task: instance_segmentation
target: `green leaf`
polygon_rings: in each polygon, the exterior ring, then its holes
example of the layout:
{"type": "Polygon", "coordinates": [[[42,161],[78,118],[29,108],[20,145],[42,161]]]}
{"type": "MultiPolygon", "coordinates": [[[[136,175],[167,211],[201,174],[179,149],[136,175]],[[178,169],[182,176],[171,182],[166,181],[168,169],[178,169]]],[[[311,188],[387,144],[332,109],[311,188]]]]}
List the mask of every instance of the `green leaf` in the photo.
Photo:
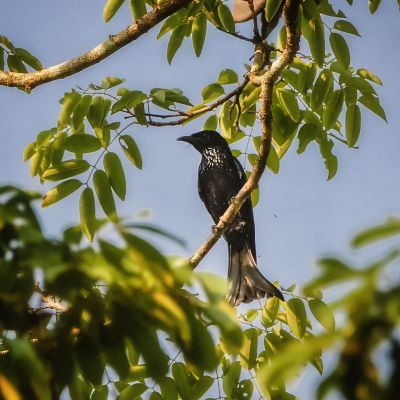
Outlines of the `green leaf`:
{"type": "Polygon", "coordinates": [[[350,52],[347,44],[343,36],[337,33],[331,33],[329,38],[331,46],[337,60],[343,68],[347,70],[349,68],[350,64],[350,52]]]}
{"type": "Polygon", "coordinates": [[[107,152],[104,158],[103,162],[105,171],[109,179],[110,184],[112,188],[117,195],[121,200],[125,200],[126,192],[126,183],[124,171],[120,160],[117,154],[111,152],[107,152]]]}
{"type": "Polygon", "coordinates": [[[257,357],[258,351],[258,334],[255,328],[244,330],[243,335],[244,339],[242,347],[240,351],[240,363],[243,368],[250,370],[254,368],[256,364],[257,357]]]}
{"type": "Polygon", "coordinates": [[[182,8],[168,18],[164,23],[161,28],[160,31],[157,36],[157,39],[159,39],[167,33],[172,30],[179,26],[184,19],[188,11],[184,8],[182,8]]]}
{"type": "Polygon", "coordinates": [[[233,361],[224,371],[224,373],[222,378],[223,386],[224,391],[228,398],[231,398],[232,394],[234,390],[237,386],[240,378],[241,368],[240,362],[236,361],[233,361]]]}
{"type": "Polygon", "coordinates": [[[361,37],[361,36],[353,24],[348,21],[344,20],[340,20],[336,21],[333,27],[333,29],[340,30],[340,31],[355,35],[361,37]]]}
{"type": "Polygon", "coordinates": [[[302,154],[304,152],[308,145],[310,143],[317,138],[317,136],[321,130],[320,127],[315,125],[311,123],[305,123],[300,129],[298,135],[299,142],[299,146],[297,152],[298,154],[302,154]]]}
{"type": "Polygon", "coordinates": [[[274,325],[277,318],[280,307],[280,300],[276,297],[274,296],[267,299],[262,310],[262,318],[261,320],[263,325],[268,328],[268,327],[272,327],[274,325]]]}
{"type": "Polygon", "coordinates": [[[123,4],[125,0],[107,0],[103,10],[103,18],[105,22],[107,22],[113,18],[113,17],[122,5],[123,4]]]}
{"type": "Polygon", "coordinates": [[[371,94],[376,95],[376,92],[369,82],[367,82],[365,78],[359,77],[350,77],[350,78],[346,80],[346,84],[349,86],[353,87],[358,90],[363,94],[371,94]]]}
{"type": "Polygon", "coordinates": [[[107,400],[108,398],[108,386],[106,385],[101,385],[96,387],[90,398],[90,400],[107,400]]]}
{"type": "Polygon", "coordinates": [[[177,388],[182,400],[192,400],[191,387],[189,377],[186,367],[183,363],[175,362],[172,366],[172,375],[174,379],[177,388]]]}
{"type": "Polygon", "coordinates": [[[64,129],[68,124],[70,120],[70,116],[78,105],[80,101],[81,97],[76,91],[73,90],[69,93],[64,94],[63,102],[58,118],[58,130],[64,129]]]}
{"type": "Polygon", "coordinates": [[[332,149],[334,145],[334,143],[326,138],[322,139],[319,144],[320,152],[323,158],[325,166],[328,171],[328,180],[332,179],[336,174],[337,170],[338,164],[336,156],[332,153],[332,149]]]}
{"type": "Polygon", "coordinates": [[[379,102],[379,99],[369,94],[368,94],[361,96],[358,100],[359,102],[376,114],[380,117],[387,122],[387,120],[386,115],[384,110],[381,106],[379,102]]]}
{"type": "Polygon", "coordinates": [[[167,60],[170,65],[172,61],[178,49],[179,49],[183,42],[183,40],[186,34],[187,28],[187,24],[184,24],[179,26],[175,29],[173,31],[170,38],[167,49],[167,60]]]}
{"type": "MultiPolygon", "coordinates": [[[[192,387],[192,400],[201,399],[204,394],[208,391],[213,384],[214,383],[214,379],[212,377],[208,376],[203,376],[197,381],[196,381],[192,387]]],[[[162,397],[163,400],[166,397],[162,397]]]]}
{"type": "Polygon", "coordinates": [[[265,15],[268,22],[270,22],[273,18],[281,6],[282,0],[266,0],[265,9],[265,15]]]}
{"type": "Polygon", "coordinates": [[[306,331],[307,319],[306,310],[303,301],[299,298],[293,298],[288,301],[284,303],[286,311],[287,319],[288,324],[292,332],[296,337],[301,338],[303,337],[306,331]]]}
{"type": "Polygon", "coordinates": [[[345,127],[346,131],[347,145],[352,148],[357,142],[360,134],[361,126],[361,115],[360,108],[356,105],[348,105],[346,113],[345,127]]]}
{"type": "Polygon", "coordinates": [[[142,159],[140,151],[136,143],[133,138],[129,135],[123,135],[119,137],[119,141],[122,148],[124,152],[127,157],[132,163],[134,165],[139,169],[142,169],[142,159]]]}
{"type": "Polygon", "coordinates": [[[203,103],[208,103],[225,93],[224,89],[221,85],[217,83],[214,83],[207,86],[203,89],[201,94],[203,99],[203,103]]]}
{"type": "Polygon", "coordinates": [[[71,126],[73,127],[74,131],[76,131],[82,126],[84,118],[85,118],[89,110],[92,101],[92,97],[89,95],[85,95],[80,98],[79,104],[75,107],[75,108],[73,112],[71,122],[71,126]]]}
{"type": "Polygon", "coordinates": [[[314,86],[312,90],[311,99],[311,106],[313,110],[317,110],[325,101],[327,97],[328,93],[330,93],[333,88],[333,75],[331,71],[324,69],[320,74],[316,81],[314,86]]]}
{"type": "Polygon", "coordinates": [[[63,182],[59,184],[46,193],[43,198],[41,206],[46,207],[57,202],[66,197],[75,191],[82,186],[82,182],[76,179],[72,179],[63,182]]]}
{"type": "Polygon", "coordinates": [[[56,181],[61,180],[75,176],[80,174],[88,170],[91,165],[85,160],[71,159],[73,160],[67,160],[44,171],[41,177],[43,180],[50,181],[56,181]]]}
{"type": "Polygon", "coordinates": [[[326,107],[323,113],[323,123],[326,130],[330,129],[335,125],[342,110],[343,105],[344,101],[344,94],[343,90],[334,91],[327,101],[326,107]]]}
{"type": "Polygon", "coordinates": [[[308,23],[310,34],[308,38],[307,37],[310,47],[311,53],[319,67],[322,68],[324,62],[325,54],[325,44],[324,27],[322,22],[320,18],[312,18],[308,23]]]}
{"type": "Polygon", "coordinates": [[[23,160],[26,161],[30,159],[35,153],[35,142],[30,142],[24,149],[23,156],[23,160]]]}
{"type": "Polygon", "coordinates": [[[97,138],[100,142],[102,147],[107,148],[110,143],[110,130],[107,125],[102,127],[95,127],[94,130],[95,134],[97,138]]]}
{"type": "Polygon", "coordinates": [[[298,103],[294,93],[291,91],[284,89],[280,90],[277,90],[276,94],[277,94],[278,99],[283,108],[290,117],[294,122],[298,122],[300,118],[300,111],[298,103]]]}
{"type": "Polygon", "coordinates": [[[147,126],[148,124],[146,117],[145,109],[144,107],[144,103],[142,103],[134,107],[134,114],[136,119],[139,124],[147,126]]]}
{"type": "Polygon", "coordinates": [[[130,385],[128,386],[120,392],[120,394],[118,398],[120,400],[134,400],[139,399],[142,394],[148,389],[146,385],[142,383],[135,383],[137,384],[130,385]]]}
{"type": "Polygon", "coordinates": [[[116,211],[114,199],[113,197],[109,180],[105,172],[101,170],[96,170],[93,176],[93,182],[97,197],[104,212],[107,216],[112,222],[117,223],[118,219],[116,211]]]}
{"type": "Polygon", "coordinates": [[[381,79],[372,72],[366,69],[362,68],[361,68],[357,70],[357,75],[365,79],[367,79],[377,84],[382,85],[382,83],[381,79]]]}
{"type": "Polygon", "coordinates": [[[130,0],[130,7],[133,18],[135,20],[139,19],[141,17],[147,13],[146,4],[145,0],[130,0]]]}
{"type": "Polygon", "coordinates": [[[40,70],[43,68],[41,63],[40,60],[35,57],[28,51],[22,48],[15,48],[15,53],[17,56],[19,58],[25,63],[31,67],[36,70],[40,70]]]}
{"type": "Polygon", "coordinates": [[[380,5],[381,4],[381,0],[368,0],[368,7],[371,14],[374,14],[380,5]]]}
{"type": "Polygon", "coordinates": [[[351,243],[354,248],[359,248],[378,241],[400,234],[400,220],[392,218],[385,223],[368,229],[361,232],[354,237],[351,243]]]}
{"type": "Polygon", "coordinates": [[[224,28],[230,33],[235,33],[235,23],[229,7],[222,3],[218,6],[217,12],[219,18],[224,28]]]}
{"type": "Polygon", "coordinates": [[[222,85],[229,84],[234,84],[238,82],[238,76],[236,72],[230,69],[225,69],[221,71],[218,78],[217,83],[222,85]]]}
{"type": "Polygon", "coordinates": [[[111,109],[111,113],[114,114],[126,108],[130,109],[135,107],[140,104],[145,100],[147,99],[147,95],[141,91],[130,91],[126,93],[115,103],[114,103],[111,109]]]}
{"type": "Polygon", "coordinates": [[[163,377],[159,384],[162,396],[163,399],[174,400],[178,400],[178,393],[176,385],[173,379],[169,377],[163,377]]]}
{"type": "Polygon", "coordinates": [[[90,242],[93,242],[94,235],[96,230],[96,225],[95,206],[94,195],[92,189],[87,186],[83,191],[80,198],[80,222],[82,230],[86,237],[90,242]]]}
{"type": "Polygon", "coordinates": [[[98,127],[102,127],[102,126],[111,107],[111,100],[102,98],[104,96],[94,96],[92,100],[87,117],[89,122],[93,128],[98,127]]]}
{"type": "Polygon", "coordinates": [[[21,60],[16,56],[13,54],[7,56],[7,64],[10,71],[12,72],[27,73],[27,70],[25,66],[21,60]]]}
{"type": "Polygon", "coordinates": [[[87,134],[75,134],[68,137],[65,142],[65,149],[73,153],[86,153],[95,152],[99,150],[102,146],[101,142],[97,137],[87,134]]]}
{"type": "MultiPolygon", "coordinates": [[[[104,78],[101,83],[101,87],[106,90],[121,84],[121,83],[125,82],[125,79],[121,79],[117,77],[110,76],[105,78],[104,78]]],[[[136,2],[138,0],[134,1],[136,2]]]]}
{"type": "Polygon", "coordinates": [[[308,302],[311,311],[316,320],[328,331],[332,333],[335,329],[335,320],[332,312],[328,305],[322,301],[318,299],[313,299],[308,302]]]}
{"type": "Polygon", "coordinates": [[[194,19],[192,25],[192,41],[194,50],[197,57],[200,57],[204,44],[206,36],[207,28],[207,19],[205,13],[199,13],[194,19]]]}
{"type": "Polygon", "coordinates": [[[213,114],[206,120],[203,126],[203,130],[209,130],[214,131],[217,129],[218,121],[218,117],[214,114],[213,114]]]}
{"type": "Polygon", "coordinates": [[[266,164],[270,171],[271,171],[275,174],[277,174],[279,172],[280,164],[279,157],[274,146],[271,145],[270,151],[268,156],[266,164]]]}

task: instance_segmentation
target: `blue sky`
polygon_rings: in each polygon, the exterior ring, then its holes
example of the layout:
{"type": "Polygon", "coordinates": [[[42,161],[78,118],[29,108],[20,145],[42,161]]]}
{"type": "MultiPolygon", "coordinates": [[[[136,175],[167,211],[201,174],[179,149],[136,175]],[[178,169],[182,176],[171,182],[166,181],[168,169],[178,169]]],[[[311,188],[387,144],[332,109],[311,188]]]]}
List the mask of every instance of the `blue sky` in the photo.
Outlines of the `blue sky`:
{"type": "MultiPolygon", "coordinates": [[[[400,206],[400,183],[399,87],[398,66],[400,61],[397,40],[400,36],[399,12],[394,0],[385,1],[375,16],[369,15],[366,2],[356,2],[349,10],[345,0],[336,0],[333,5],[342,8],[361,33],[362,39],[347,34],[354,68],[365,67],[376,73],[385,82],[379,93],[388,118],[389,124],[368,112],[363,113],[362,130],[358,151],[337,145],[334,150],[339,160],[339,169],[336,177],[329,182],[317,147],[313,145],[301,156],[296,154],[297,141],[282,161],[279,175],[267,171],[261,182],[261,199],[255,211],[259,265],[269,279],[280,281],[283,286],[305,282],[316,272],[315,261],[319,256],[333,254],[361,262],[379,254],[382,250],[379,246],[361,254],[350,250],[349,239],[362,228],[381,222],[391,215],[398,215],[400,206]]],[[[243,74],[243,63],[248,62],[252,49],[247,43],[239,42],[214,30],[209,30],[202,58],[196,59],[190,41],[186,41],[170,67],[166,61],[167,36],[159,41],[155,41],[157,27],[146,36],[131,44],[101,63],[74,76],[39,87],[29,95],[15,89],[0,87],[0,132],[3,144],[0,149],[0,182],[17,184],[46,191],[29,173],[28,165],[22,162],[22,149],[42,130],[55,125],[59,109],[58,98],[76,85],[86,86],[90,82],[100,82],[103,77],[112,75],[125,78],[127,88],[149,90],[154,87],[181,87],[193,101],[200,101],[200,88],[215,81],[221,69],[231,68],[243,74]]],[[[162,248],[168,252],[190,255],[208,235],[212,222],[198,197],[196,184],[199,156],[192,148],[174,140],[179,136],[200,130],[202,122],[198,120],[184,127],[164,128],[135,128],[127,132],[134,136],[143,152],[144,171],[138,171],[125,162],[129,189],[126,201],[117,205],[121,215],[133,216],[142,209],[152,209],[151,222],[170,229],[187,241],[187,251],[162,241],[162,248]]],[[[53,65],[91,49],[110,34],[118,32],[131,22],[128,8],[124,7],[108,25],[102,22],[103,2],[94,0],[61,2],[50,0],[31,2],[19,0],[3,0],[0,18],[1,34],[7,35],[17,47],[24,47],[39,57],[45,66],[53,65]]],[[[58,234],[63,227],[78,221],[78,196],[74,195],[62,202],[39,212],[45,228],[50,234],[58,234]]],[[[198,269],[215,271],[225,276],[227,263],[226,244],[221,240],[198,269]]],[[[300,393],[309,393],[310,388],[301,387],[300,393]]],[[[239,29],[244,32],[247,28],[241,25],[239,29]]],[[[309,381],[315,377],[310,371],[309,381]]]]}

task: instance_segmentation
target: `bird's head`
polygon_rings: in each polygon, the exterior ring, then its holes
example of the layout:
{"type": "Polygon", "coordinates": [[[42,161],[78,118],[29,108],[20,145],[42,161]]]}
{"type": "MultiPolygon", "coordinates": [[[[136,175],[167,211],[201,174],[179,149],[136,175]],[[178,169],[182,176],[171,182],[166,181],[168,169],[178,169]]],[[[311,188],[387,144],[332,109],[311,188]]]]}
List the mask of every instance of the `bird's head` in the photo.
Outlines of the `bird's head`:
{"type": "Polygon", "coordinates": [[[177,140],[189,143],[197,149],[201,154],[204,149],[212,147],[215,148],[221,148],[225,150],[230,151],[229,146],[227,142],[218,132],[205,130],[206,131],[201,131],[188,136],[183,136],[178,138],[177,140]]]}

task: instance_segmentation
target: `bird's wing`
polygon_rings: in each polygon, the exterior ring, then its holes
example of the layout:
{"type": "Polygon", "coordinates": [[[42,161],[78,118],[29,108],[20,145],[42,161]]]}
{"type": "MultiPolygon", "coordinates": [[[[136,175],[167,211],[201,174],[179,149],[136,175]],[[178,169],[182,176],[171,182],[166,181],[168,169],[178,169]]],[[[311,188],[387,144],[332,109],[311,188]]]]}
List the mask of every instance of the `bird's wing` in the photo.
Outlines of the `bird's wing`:
{"type": "MultiPolygon", "coordinates": [[[[251,250],[253,256],[256,261],[256,255],[255,232],[255,228],[253,212],[253,209],[250,196],[245,202],[240,210],[239,215],[247,222],[249,246],[251,250]]],[[[247,180],[246,174],[241,164],[235,156],[234,159],[235,165],[240,179],[241,187],[245,184],[247,180]]]]}

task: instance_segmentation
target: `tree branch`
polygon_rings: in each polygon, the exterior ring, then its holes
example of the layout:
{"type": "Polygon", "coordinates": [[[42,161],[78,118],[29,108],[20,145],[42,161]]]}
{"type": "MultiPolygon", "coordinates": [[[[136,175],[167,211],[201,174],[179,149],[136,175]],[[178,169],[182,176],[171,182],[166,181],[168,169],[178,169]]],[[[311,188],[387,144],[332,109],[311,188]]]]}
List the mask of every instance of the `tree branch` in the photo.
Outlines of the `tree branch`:
{"type": "Polygon", "coordinates": [[[0,71],[0,85],[12,87],[18,87],[26,90],[30,90],[40,85],[75,74],[101,61],[128,44],[140,37],[164,19],[172,14],[180,8],[189,4],[191,0],[166,0],[160,5],[156,5],[151,11],[140,18],[125,29],[115,35],[110,35],[108,40],[105,41],[86,53],[82,55],[64,62],[60,64],[31,73],[26,73],[8,72],[0,71]]]}
{"type": "MultiPolygon", "coordinates": [[[[174,126],[181,125],[189,120],[206,112],[211,111],[224,103],[232,97],[240,95],[248,83],[250,79],[249,75],[246,75],[242,83],[232,91],[224,96],[209,104],[199,109],[182,113],[184,115],[183,117],[173,121],[164,122],[152,121],[146,121],[149,126],[161,127],[166,126],[174,126]]],[[[134,113],[129,109],[124,110],[129,116],[128,118],[135,117],[134,113]]],[[[160,117],[158,114],[157,118],[172,118],[172,115],[162,116],[160,117]]],[[[155,114],[147,114],[152,116],[155,114]]]]}
{"type": "Polygon", "coordinates": [[[286,0],[284,6],[283,12],[287,36],[287,41],[285,49],[279,58],[273,62],[264,75],[260,76],[258,75],[268,55],[269,48],[265,44],[263,47],[256,45],[253,65],[250,78],[253,83],[261,86],[261,90],[259,98],[260,102],[260,115],[262,132],[261,139],[261,144],[258,157],[250,177],[232,201],[229,207],[221,217],[215,228],[208,238],[198,249],[188,261],[194,269],[197,266],[222,235],[228,226],[236,216],[245,200],[258,185],[260,179],[265,169],[266,161],[270,152],[272,137],[272,95],[274,85],[279,75],[282,71],[293,59],[299,47],[300,37],[298,31],[298,25],[297,18],[299,6],[299,0],[286,0]]]}

